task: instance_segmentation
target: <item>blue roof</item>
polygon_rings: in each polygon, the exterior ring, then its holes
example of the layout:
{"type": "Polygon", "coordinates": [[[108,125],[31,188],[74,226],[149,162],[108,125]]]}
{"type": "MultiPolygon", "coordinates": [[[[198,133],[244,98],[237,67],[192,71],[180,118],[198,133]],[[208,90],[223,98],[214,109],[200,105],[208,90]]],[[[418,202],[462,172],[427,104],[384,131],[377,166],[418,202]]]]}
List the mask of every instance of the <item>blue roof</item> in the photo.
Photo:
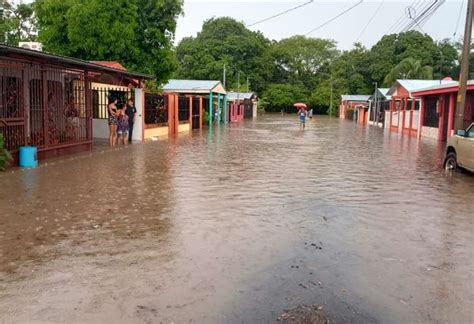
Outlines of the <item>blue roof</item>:
{"type": "Polygon", "coordinates": [[[341,95],[341,100],[344,101],[357,101],[364,102],[368,101],[370,96],[368,95],[341,95]]]}
{"type": "Polygon", "coordinates": [[[251,99],[254,94],[253,92],[239,92],[241,93],[235,92],[228,92],[227,94],[228,100],[233,101],[239,99],[245,100],[246,99],[251,99]]]}
{"type": "Polygon", "coordinates": [[[186,93],[186,92],[195,93],[208,93],[219,85],[220,85],[220,81],[210,80],[178,80],[172,79],[174,80],[169,80],[169,82],[162,87],[165,92],[170,92],[172,91],[186,93]]]}

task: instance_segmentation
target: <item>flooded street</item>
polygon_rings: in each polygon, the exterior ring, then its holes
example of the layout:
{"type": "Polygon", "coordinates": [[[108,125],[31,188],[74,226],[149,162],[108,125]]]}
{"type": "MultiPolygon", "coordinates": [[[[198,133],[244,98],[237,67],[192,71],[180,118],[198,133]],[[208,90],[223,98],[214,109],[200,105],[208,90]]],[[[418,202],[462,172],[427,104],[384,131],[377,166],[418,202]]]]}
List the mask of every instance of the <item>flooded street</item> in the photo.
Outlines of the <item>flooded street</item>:
{"type": "Polygon", "coordinates": [[[0,322],[131,323],[273,323],[286,310],[301,305],[320,305],[332,322],[379,323],[419,322],[464,323],[474,322],[474,176],[466,174],[445,175],[442,169],[443,147],[429,140],[421,142],[373,128],[365,128],[351,122],[320,117],[308,124],[305,132],[299,131],[296,116],[268,116],[256,120],[140,145],[55,160],[34,170],[21,170],[0,174],[0,322]]]}

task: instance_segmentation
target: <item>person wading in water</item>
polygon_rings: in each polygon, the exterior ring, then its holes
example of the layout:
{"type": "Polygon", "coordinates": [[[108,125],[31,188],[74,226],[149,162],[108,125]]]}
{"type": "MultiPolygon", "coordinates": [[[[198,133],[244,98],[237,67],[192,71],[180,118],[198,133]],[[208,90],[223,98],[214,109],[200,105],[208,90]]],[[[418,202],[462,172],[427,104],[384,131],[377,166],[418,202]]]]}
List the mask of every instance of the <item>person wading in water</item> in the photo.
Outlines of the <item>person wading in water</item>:
{"type": "Polygon", "coordinates": [[[305,124],[307,113],[305,109],[303,108],[301,108],[298,112],[298,114],[300,122],[300,129],[303,130],[305,129],[305,124]]]}

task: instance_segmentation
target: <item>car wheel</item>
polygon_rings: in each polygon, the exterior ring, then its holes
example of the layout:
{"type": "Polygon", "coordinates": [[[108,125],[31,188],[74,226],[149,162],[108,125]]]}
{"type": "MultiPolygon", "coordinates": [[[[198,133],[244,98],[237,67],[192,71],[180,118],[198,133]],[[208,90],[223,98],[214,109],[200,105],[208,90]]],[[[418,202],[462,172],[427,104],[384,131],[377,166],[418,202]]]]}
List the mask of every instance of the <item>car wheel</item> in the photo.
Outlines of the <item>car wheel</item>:
{"type": "Polygon", "coordinates": [[[458,169],[457,158],[456,153],[452,152],[446,156],[444,163],[444,167],[446,171],[455,171],[458,169]]]}

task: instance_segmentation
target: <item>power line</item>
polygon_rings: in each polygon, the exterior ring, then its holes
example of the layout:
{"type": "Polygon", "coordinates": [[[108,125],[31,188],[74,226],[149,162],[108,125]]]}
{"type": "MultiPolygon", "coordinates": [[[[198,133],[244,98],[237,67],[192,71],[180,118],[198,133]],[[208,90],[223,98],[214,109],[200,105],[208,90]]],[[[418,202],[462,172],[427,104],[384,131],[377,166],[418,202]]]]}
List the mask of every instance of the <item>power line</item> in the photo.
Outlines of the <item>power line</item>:
{"type": "Polygon", "coordinates": [[[361,4],[365,0],[360,0],[359,2],[343,11],[327,21],[313,29],[304,35],[308,35],[316,31],[330,23],[346,13],[350,11],[361,4]]]}
{"type": "Polygon", "coordinates": [[[359,35],[356,41],[357,42],[359,41],[362,36],[365,32],[368,27],[377,14],[381,8],[385,0],[382,0],[381,2],[369,20],[359,35]]]}
{"type": "MultiPolygon", "coordinates": [[[[403,20],[407,18],[406,15],[406,8],[405,8],[402,14],[388,30],[387,30],[385,34],[389,34],[396,30],[401,25],[403,25],[403,20]]],[[[417,6],[418,3],[419,5],[420,0],[416,0],[407,7],[413,7],[417,6]]]]}
{"type": "Polygon", "coordinates": [[[314,0],[311,0],[307,2],[291,8],[289,9],[279,13],[266,18],[259,21],[255,22],[251,24],[246,25],[246,27],[251,27],[256,25],[267,21],[283,15],[292,11],[296,10],[300,8],[308,5],[314,2],[314,0]]]}
{"type": "Polygon", "coordinates": [[[455,41],[455,37],[456,37],[459,26],[460,21],[462,12],[464,5],[464,0],[462,0],[460,4],[459,12],[457,21],[455,29],[453,35],[453,42],[455,41]]]}

